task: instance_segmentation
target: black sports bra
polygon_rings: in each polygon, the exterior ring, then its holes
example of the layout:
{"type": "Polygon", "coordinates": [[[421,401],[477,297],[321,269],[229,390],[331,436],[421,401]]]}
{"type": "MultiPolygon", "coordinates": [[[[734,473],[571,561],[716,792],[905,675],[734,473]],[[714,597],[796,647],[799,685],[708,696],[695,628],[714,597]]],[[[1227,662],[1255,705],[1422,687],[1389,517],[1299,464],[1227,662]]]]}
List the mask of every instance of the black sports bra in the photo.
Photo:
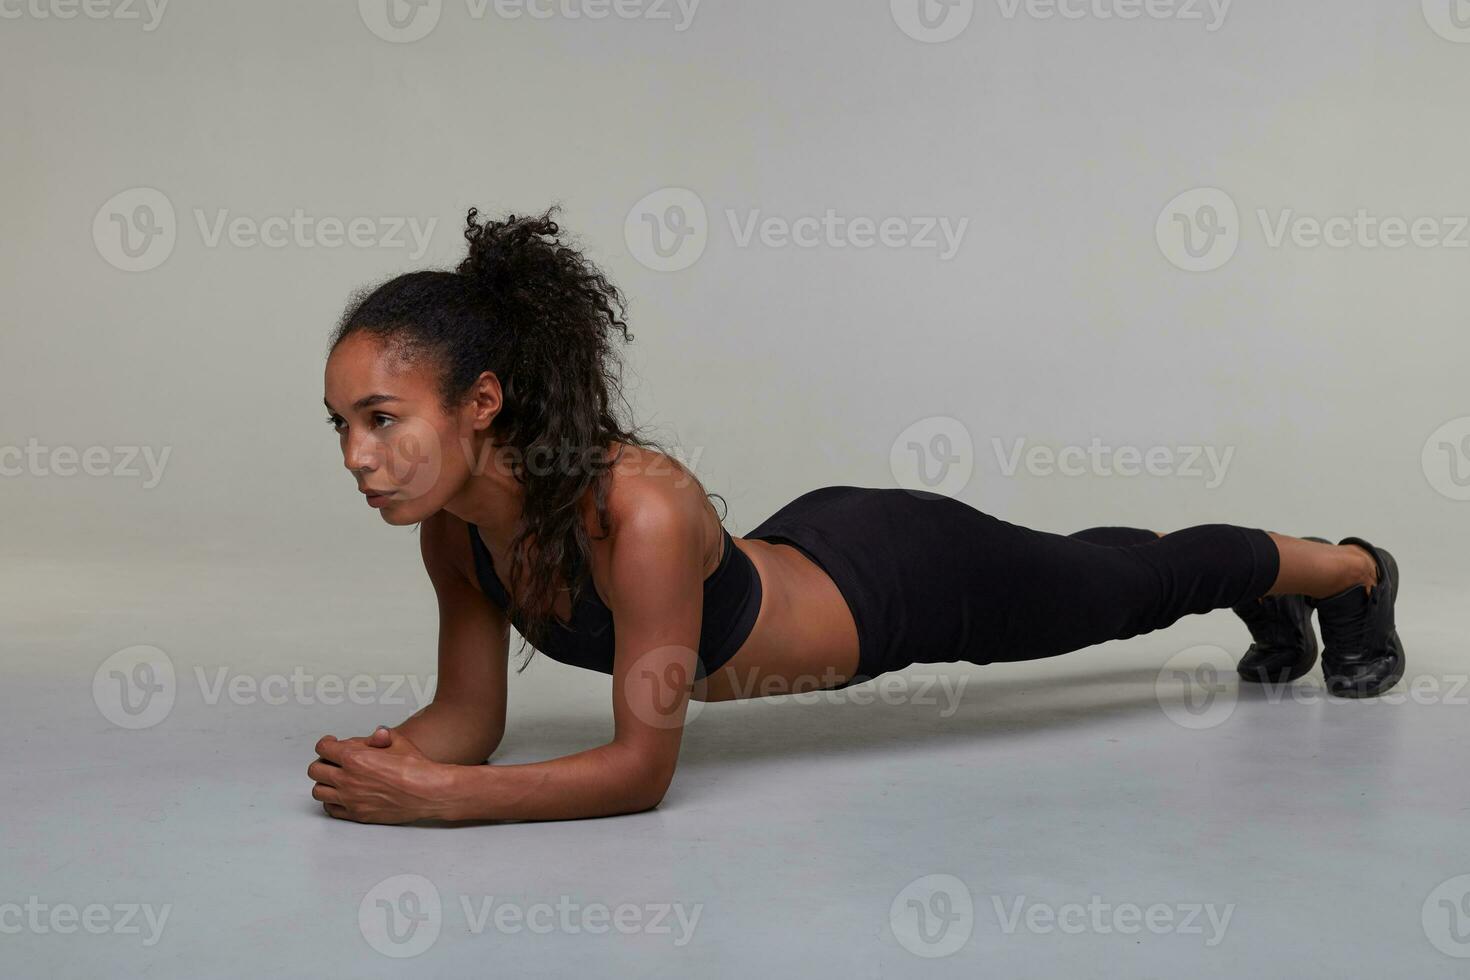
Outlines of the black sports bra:
{"type": "MultiPolygon", "coordinates": [[[[723,666],[740,648],[752,630],[761,606],[762,588],[758,572],[748,556],[735,545],[728,531],[722,527],[722,554],[716,569],[704,579],[702,621],[696,676],[699,680],[723,666]]],[[[612,674],[615,648],[612,614],[588,580],[583,593],[573,603],[570,626],[554,620],[547,648],[541,651],[561,663],[612,674]]],[[[477,577],[481,590],[504,611],[511,599],[495,571],[494,561],[473,523],[468,526],[477,577]]],[[[519,616],[511,623],[519,629],[519,616]]]]}

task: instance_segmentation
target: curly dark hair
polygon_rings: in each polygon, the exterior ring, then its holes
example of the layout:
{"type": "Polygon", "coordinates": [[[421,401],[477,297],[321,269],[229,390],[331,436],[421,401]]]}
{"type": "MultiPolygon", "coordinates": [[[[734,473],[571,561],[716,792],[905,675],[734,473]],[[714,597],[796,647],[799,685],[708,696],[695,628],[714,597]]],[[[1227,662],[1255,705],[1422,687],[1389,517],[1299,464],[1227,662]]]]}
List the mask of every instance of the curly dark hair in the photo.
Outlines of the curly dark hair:
{"type": "Polygon", "coordinates": [[[494,445],[512,447],[512,473],[526,488],[521,524],[511,542],[510,583],[530,564],[526,596],[512,597],[509,615],[525,642],[543,648],[551,630],[558,577],[568,581],[574,603],[591,584],[591,544],[576,504],[592,486],[602,540],[610,532],[606,507],[612,464],[607,454],[612,441],[665,452],[660,444],[621,422],[616,406],[628,407],[612,342],[615,331],[627,342],[634,339],[625,322],[626,303],[621,293],[579,250],[563,242],[553,206],[541,214],[477,222],[478,208],[468,209],[465,233],[469,252],[454,271],[423,270],[397,276],[351,301],[331,339],[330,350],[354,333],[367,332],[391,343],[396,351],[410,357],[432,357],[440,368],[440,395],[446,412],[462,405],[472,384],[486,370],[501,380],[505,403],[489,434],[494,445]],[[577,466],[525,466],[527,458],[563,459],[568,447],[579,451],[577,466]]]}

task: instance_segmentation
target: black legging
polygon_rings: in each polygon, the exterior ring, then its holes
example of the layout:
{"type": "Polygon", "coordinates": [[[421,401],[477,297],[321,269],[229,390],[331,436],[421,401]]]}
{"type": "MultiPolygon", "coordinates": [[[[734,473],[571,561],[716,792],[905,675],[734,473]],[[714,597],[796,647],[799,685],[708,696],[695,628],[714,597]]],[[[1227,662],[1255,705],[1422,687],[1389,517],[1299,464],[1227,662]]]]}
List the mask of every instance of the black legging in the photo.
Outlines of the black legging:
{"type": "Polygon", "coordinates": [[[794,543],[828,571],[851,608],[859,632],[860,672],[849,684],[912,664],[963,661],[979,664],[1039,659],[1160,629],[1188,614],[1226,608],[1267,593],[1279,573],[1279,552],[1265,530],[1229,524],[1203,524],[1158,536],[1149,530],[1120,527],[1090,528],[1067,535],[1027,528],[996,518],[957,499],[901,489],[834,486],[812,491],[789,503],[746,536],[794,543]]]}
{"type": "MultiPolygon", "coordinates": [[[[1118,601],[1131,615],[1113,619],[1117,634],[1106,639],[1121,639],[1169,626],[1184,616],[1232,606],[1266,593],[1279,573],[1279,551],[1264,530],[1228,524],[1203,524],[1160,535],[1151,530],[1120,526],[1100,526],[1075,532],[1065,537],[1111,548],[1144,548],[1127,557],[1121,567],[1126,571],[1139,564],[1157,574],[1159,589],[1136,591],[1137,585],[1118,601]],[[1249,550],[1249,561],[1245,561],[1241,543],[1249,550]]],[[[1067,648],[1036,654],[1043,657],[1078,649],[1076,636],[1062,642],[1067,648]]],[[[1110,571],[1120,568],[1116,561],[1108,561],[1110,571]]],[[[1029,656],[992,659],[1035,659],[1029,656]]]]}

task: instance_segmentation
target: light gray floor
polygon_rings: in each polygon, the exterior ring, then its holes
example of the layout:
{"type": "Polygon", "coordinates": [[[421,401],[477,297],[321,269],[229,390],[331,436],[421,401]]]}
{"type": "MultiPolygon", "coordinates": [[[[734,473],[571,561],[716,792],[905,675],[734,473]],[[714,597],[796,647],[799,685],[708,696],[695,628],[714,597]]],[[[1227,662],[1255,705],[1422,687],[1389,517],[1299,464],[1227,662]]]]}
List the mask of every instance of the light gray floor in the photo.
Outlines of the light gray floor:
{"type": "MultiPolygon", "coordinates": [[[[45,903],[39,923],[0,913],[5,976],[493,976],[1139,976],[1465,976],[1470,958],[1470,854],[1464,590],[1415,583],[1398,608],[1421,701],[1351,703],[1321,699],[1316,673],[1275,704],[1227,676],[1215,701],[1189,700],[1159,668],[1178,653],[1184,666],[1208,660],[1207,643],[1240,651],[1246,631],[1227,611],[1188,619],[1165,631],[1032,664],[942,667],[949,690],[912,683],[861,705],[856,698],[707,705],[691,721],[676,783],[656,812],[603,820],[452,827],[370,827],[329,819],[311,798],[305,770],[320,734],[356,735],[414,710],[407,705],[207,702],[219,667],[234,675],[369,675],[384,692],[392,674],[433,671],[433,600],[410,570],[388,582],[322,569],[26,564],[0,574],[5,630],[2,904],[45,903]],[[110,722],[93,694],[94,673],[111,654],[138,643],[164,650],[177,673],[174,707],[155,726],[131,731],[110,722]],[[384,940],[382,898],[410,913],[432,887],[441,913],[384,940]],[[95,905],[98,934],[54,929],[50,910],[95,905]],[[112,931],[131,904],[169,912],[158,933],[140,912],[136,932],[112,931]],[[599,908],[623,905],[627,931],[592,932],[599,908]],[[502,905],[531,917],[532,926],[495,915],[502,905]]],[[[597,744],[611,732],[603,678],[541,660],[512,680],[511,729],[496,762],[534,761],[597,744]]]]}

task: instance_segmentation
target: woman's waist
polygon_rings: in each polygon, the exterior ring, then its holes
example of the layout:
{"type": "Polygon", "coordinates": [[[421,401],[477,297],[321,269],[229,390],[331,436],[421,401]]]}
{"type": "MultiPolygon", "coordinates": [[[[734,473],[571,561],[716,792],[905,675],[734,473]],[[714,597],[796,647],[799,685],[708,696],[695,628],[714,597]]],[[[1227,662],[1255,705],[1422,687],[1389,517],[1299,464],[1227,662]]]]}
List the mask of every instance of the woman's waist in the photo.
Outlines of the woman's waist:
{"type": "Polygon", "coordinates": [[[754,625],[736,652],[707,677],[706,700],[722,700],[824,689],[842,682],[856,669],[857,653],[855,627],[845,601],[829,575],[800,549],[790,544],[759,539],[733,538],[758,572],[762,596],[754,625]]]}

